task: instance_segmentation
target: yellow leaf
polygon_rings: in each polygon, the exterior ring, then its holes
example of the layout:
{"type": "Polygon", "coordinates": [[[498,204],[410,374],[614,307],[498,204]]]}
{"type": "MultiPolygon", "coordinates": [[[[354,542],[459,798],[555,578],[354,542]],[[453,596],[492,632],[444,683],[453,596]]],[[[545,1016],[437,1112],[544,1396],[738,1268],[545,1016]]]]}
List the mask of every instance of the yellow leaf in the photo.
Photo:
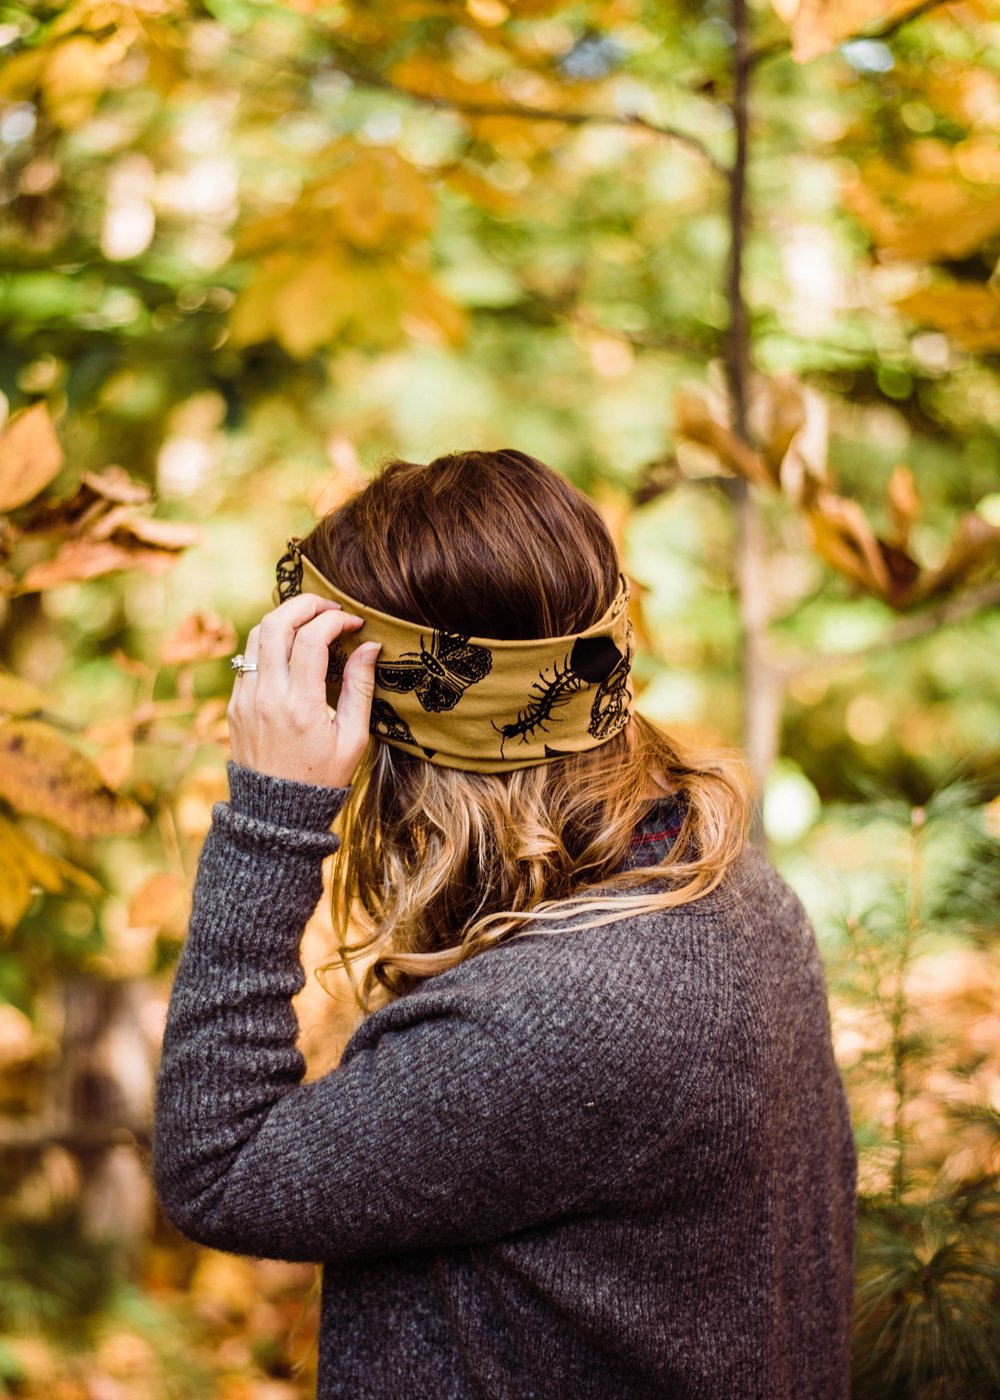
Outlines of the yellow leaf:
{"type": "Polygon", "coordinates": [[[296,358],[305,358],[321,345],[330,343],[349,317],[356,292],[346,277],[342,261],[326,254],[300,263],[292,277],[274,294],[270,308],[270,322],[277,339],[296,358]]]}
{"type": "Polygon", "coordinates": [[[53,727],[32,720],[10,720],[0,724],[0,797],[21,812],[48,820],[76,836],[87,838],[110,834],[133,834],[146,826],[147,816],[135,802],[107,787],[95,766],[86,756],[71,748],[53,727]]]}
{"type": "Polygon", "coordinates": [[[433,216],[433,201],[425,180],[410,163],[388,148],[360,149],[325,187],[323,193],[333,204],[334,217],[346,240],[360,250],[388,250],[391,239],[422,237],[430,230],[433,216]]]}
{"type": "Polygon", "coordinates": [[[9,931],[17,924],[30,905],[34,891],[38,888],[50,893],[60,893],[69,880],[92,894],[100,894],[100,887],[92,877],[61,858],[43,850],[22,831],[5,818],[0,817],[0,926],[9,931]]]}
{"type": "Polygon", "coordinates": [[[951,286],[920,289],[898,300],[896,304],[914,320],[942,331],[970,351],[982,351],[1000,348],[1000,298],[989,287],[972,284],[955,284],[951,286]]]}
{"type": "Polygon", "coordinates": [[[62,465],[63,454],[45,404],[39,403],[14,415],[0,438],[0,512],[10,511],[33,499],[53,480],[62,465]]]}
{"type": "Polygon", "coordinates": [[[1000,230],[1000,202],[993,191],[972,189],[961,171],[953,151],[939,142],[921,142],[910,147],[911,170],[898,170],[880,156],[864,164],[859,177],[844,184],[844,204],[867,228],[873,240],[886,256],[913,260],[960,259],[972,254],[1000,230]]]}
{"type": "Polygon", "coordinates": [[[42,76],[41,85],[49,114],[57,125],[68,129],[79,125],[89,117],[106,85],[109,60],[121,55],[107,52],[104,45],[86,35],[75,35],[57,46],[46,63],[42,76]]]}
{"type": "Polygon", "coordinates": [[[29,682],[6,671],[0,671],[0,713],[18,716],[28,714],[42,709],[52,702],[53,698],[29,682]]]}

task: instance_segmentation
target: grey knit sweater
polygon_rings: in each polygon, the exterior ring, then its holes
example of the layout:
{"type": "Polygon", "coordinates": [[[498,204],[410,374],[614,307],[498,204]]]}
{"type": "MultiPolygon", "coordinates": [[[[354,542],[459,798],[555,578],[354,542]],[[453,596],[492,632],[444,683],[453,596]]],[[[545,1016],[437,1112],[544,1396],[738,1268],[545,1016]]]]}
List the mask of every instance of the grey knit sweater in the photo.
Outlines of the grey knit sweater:
{"type": "MultiPolygon", "coordinates": [[[[822,970],[813,933],[798,899],[762,855],[748,849],[719,890],[692,905],[595,929],[518,938],[460,965],[370,1016],[354,1035],[337,1069],[306,1084],[290,998],[303,986],[299,937],[321,894],[321,860],[337,843],[328,828],[348,793],[271,779],[230,765],[231,803],[218,805],[200,862],[190,929],[171,997],[157,1092],[153,1172],[165,1212],[183,1234],[218,1249],[277,1259],[323,1261],[319,1400],[756,1400],[840,1400],[847,1395],[856,1158],[841,1080],[833,1058],[822,970]]],[[[636,834],[632,863],[652,863],[667,849],[672,819],[659,803],[636,834]]]]}

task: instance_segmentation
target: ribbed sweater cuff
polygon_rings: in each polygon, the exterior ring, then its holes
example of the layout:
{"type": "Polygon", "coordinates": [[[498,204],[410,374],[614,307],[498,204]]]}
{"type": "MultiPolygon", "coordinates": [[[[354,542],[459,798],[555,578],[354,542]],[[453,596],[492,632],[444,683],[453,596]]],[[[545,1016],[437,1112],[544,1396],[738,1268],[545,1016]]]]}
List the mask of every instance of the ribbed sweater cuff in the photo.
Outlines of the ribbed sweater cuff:
{"type": "Polygon", "coordinates": [[[229,761],[227,767],[230,795],[230,807],[234,813],[283,829],[317,832],[328,832],[333,821],[348,799],[352,787],[325,787],[267,775],[229,761]]]}

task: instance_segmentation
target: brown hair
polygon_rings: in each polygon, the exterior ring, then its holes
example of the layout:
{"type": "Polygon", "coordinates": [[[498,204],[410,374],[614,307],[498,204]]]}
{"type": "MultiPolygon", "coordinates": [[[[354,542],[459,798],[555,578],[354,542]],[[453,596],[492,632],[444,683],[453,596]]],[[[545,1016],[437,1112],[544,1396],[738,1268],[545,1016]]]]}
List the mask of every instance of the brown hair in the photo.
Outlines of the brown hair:
{"type": "MultiPolygon", "coordinates": [[[[745,843],[749,808],[742,772],[733,758],[685,755],[659,728],[637,714],[615,738],[592,750],[537,767],[492,775],[446,769],[374,740],[360,766],[341,820],[342,842],[334,863],[334,926],[340,939],[338,954],[349,970],[356,957],[375,955],[358,993],[362,1006],[397,995],[515,933],[561,928],[570,916],[597,910],[585,928],[695,900],[716,887],[745,843]],[[620,870],[635,826],[659,794],[674,794],[684,815],[681,830],[664,863],[648,869],[620,870]],[[351,918],[359,907],[370,924],[358,942],[348,942],[351,918]]],[[[301,544],[302,551],[331,582],[371,607],[430,628],[504,640],[566,635],[589,627],[606,612],[617,590],[620,566],[613,540],[593,502],[558,473],[523,452],[508,450],[449,454],[424,465],[392,460],[360,492],[322,519],[301,544]]]]}

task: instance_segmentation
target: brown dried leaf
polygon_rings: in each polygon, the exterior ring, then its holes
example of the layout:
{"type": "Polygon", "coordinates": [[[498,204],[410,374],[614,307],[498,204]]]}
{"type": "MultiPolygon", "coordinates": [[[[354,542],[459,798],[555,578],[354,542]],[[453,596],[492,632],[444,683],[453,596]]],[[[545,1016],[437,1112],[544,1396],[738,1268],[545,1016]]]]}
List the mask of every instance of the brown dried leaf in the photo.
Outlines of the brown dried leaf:
{"type": "Polygon", "coordinates": [[[179,551],[200,543],[200,532],[197,527],[186,522],[157,519],[146,517],[133,517],[122,524],[118,531],[119,536],[130,536],[141,543],[150,545],[161,550],[179,551]]]}
{"type": "Polygon", "coordinates": [[[165,665],[181,664],[222,657],[233,653],[236,649],[237,635],[232,622],[213,612],[197,612],[184,619],[165,641],[161,649],[160,660],[165,665]]]}
{"type": "Polygon", "coordinates": [[[112,541],[94,541],[83,539],[68,542],[53,559],[32,566],[20,584],[20,592],[41,591],[64,583],[80,581],[117,571],[137,569],[152,574],[165,573],[176,563],[177,555],[173,551],[132,547],[112,541]]]}
{"type": "Polygon", "coordinates": [[[136,481],[120,466],[111,465],[98,472],[86,472],[82,478],[82,484],[95,495],[119,504],[146,504],[151,498],[150,489],[143,483],[136,481]]]}
{"type": "Polygon", "coordinates": [[[980,515],[971,512],[962,516],[945,560],[937,569],[928,571],[919,586],[918,594],[920,601],[952,590],[955,586],[966,582],[985,565],[1000,560],[1000,528],[990,524],[980,515]]]}
{"type": "Polygon", "coordinates": [[[698,443],[713,452],[722,467],[756,484],[773,489],[779,483],[770,472],[764,458],[735,435],[718,417],[719,409],[701,385],[683,385],[675,396],[675,433],[678,438],[698,443]]]}
{"type": "Polygon", "coordinates": [[[807,512],[815,551],[836,569],[894,607],[904,606],[911,600],[913,588],[919,575],[919,565],[904,551],[877,537],[860,506],[855,502],[828,492],[820,492],[807,512]]]}
{"type": "Polygon", "coordinates": [[[54,728],[38,721],[11,720],[0,724],[0,796],[21,812],[49,820],[74,835],[87,838],[110,834],[134,834],[147,824],[146,815],[134,801],[108,788],[95,766],[86,756],[71,748],[54,728]]]}
{"type": "Polygon", "coordinates": [[[39,403],[14,415],[0,438],[0,511],[9,511],[30,501],[42,491],[58,473],[63,461],[63,452],[45,404],[39,403]]]}

